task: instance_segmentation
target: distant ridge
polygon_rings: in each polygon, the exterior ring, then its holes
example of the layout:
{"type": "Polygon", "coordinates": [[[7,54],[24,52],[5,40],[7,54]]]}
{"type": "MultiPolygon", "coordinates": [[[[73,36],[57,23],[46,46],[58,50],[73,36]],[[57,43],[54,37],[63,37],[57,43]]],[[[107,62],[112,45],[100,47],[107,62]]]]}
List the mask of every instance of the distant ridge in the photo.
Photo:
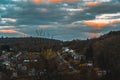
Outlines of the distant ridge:
{"type": "MultiPolygon", "coordinates": [[[[41,51],[43,49],[48,49],[52,48],[53,49],[53,47],[58,47],[60,46],[61,43],[62,45],[62,41],[53,39],[42,38],[36,37],[26,37],[24,38],[0,38],[0,46],[5,45],[9,45],[11,47],[15,48],[17,50],[34,51],[41,51]]],[[[54,49],[55,50],[57,49],[54,48],[54,49]]]]}
{"type": "MultiPolygon", "coordinates": [[[[18,49],[16,50],[20,50],[35,51],[41,51],[43,48],[44,50],[47,49],[59,50],[59,48],[67,46],[65,47],[69,47],[74,49],[78,52],[82,53],[85,51],[83,51],[86,46],[90,45],[94,45],[96,42],[101,43],[101,41],[103,42],[107,40],[109,42],[113,40],[114,42],[114,39],[119,40],[120,40],[120,31],[112,31],[98,38],[89,39],[85,40],[77,40],[79,39],[70,41],[63,41],[65,42],[58,40],[45,38],[33,37],[24,37],[14,38],[16,37],[12,38],[0,38],[0,46],[4,45],[8,45],[14,48],[14,47],[18,49]]],[[[115,43],[118,44],[120,43],[115,43]]]]}

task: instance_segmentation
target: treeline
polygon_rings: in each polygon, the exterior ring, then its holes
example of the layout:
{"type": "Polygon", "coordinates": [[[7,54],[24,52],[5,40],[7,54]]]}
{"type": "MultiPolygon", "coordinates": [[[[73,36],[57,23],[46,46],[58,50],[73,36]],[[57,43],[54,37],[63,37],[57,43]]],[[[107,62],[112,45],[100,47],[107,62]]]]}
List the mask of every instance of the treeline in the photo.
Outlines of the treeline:
{"type": "Polygon", "coordinates": [[[13,48],[15,52],[16,51],[23,51],[36,52],[40,52],[48,49],[52,49],[52,50],[56,51],[61,47],[62,43],[62,41],[52,39],[42,38],[28,37],[26,38],[0,38],[0,47],[3,48],[3,46],[5,50],[9,45],[9,48],[13,48]]]}

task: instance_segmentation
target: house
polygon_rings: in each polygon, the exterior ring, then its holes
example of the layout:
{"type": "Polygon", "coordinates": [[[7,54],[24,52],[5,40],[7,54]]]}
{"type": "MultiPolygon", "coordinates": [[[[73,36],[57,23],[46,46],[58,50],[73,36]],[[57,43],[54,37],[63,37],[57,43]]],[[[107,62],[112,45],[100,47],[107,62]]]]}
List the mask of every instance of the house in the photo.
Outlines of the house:
{"type": "Polygon", "coordinates": [[[108,73],[107,72],[106,70],[99,70],[98,72],[97,70],[97,75],[100,77],[104,76],[108,73]]]}
{"type": "Polygon", "coordinates": [[[82,62],[87,58],[83,55],[81,55],[75,53],[71,54],[71,55],[75,61],[80,62],[82,62]]]}
{"type": "Polygon", "coordinates": [[[74,50],[70,49],[69,52],[70,53],[74,53],[74,50]]]}
{"type": "Polygon", "coordinates": [[[94,63],[92,62],[94,61],[88,61],[87,65],[88,67],[92,67],[94,63]]]}
{"type": "Polygon", "coordinates": [[[67,48],[63,48],[63,52],[65,53],[68,53],[70,49],[66,47],[67,48]]]}

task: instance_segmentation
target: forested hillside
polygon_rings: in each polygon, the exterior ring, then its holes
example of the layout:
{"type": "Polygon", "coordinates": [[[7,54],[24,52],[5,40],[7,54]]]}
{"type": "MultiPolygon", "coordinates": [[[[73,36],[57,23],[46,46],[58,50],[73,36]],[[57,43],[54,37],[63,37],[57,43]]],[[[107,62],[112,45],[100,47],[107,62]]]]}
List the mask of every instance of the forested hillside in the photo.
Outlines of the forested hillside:
{"type": "Polygon", "coordinates": [[[112,31],[109,33],[104,35],[99,38],[96,38],[83,41],[79,40],[76,40],[68,42],[65,43],[65,46],[69,46],[74,49],[81,54],[86,54],[86,56],[93,56],[96,66],[97,65],[103,68],[104,69],[105,69],[109,72],[107,76],[109,79],[110,80],[115,80],[113,79],[119,80],[120,78],[119,76],[120,72],[120,31],[112,31]],[[87,55],[86,53],[87,51],[87,55]]]}

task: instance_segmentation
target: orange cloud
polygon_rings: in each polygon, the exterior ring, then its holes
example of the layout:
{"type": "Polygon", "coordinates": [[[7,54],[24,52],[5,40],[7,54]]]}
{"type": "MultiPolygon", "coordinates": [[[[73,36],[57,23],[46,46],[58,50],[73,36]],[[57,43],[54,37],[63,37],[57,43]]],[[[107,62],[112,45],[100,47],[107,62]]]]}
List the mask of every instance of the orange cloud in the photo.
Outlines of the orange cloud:
{"type": "Polygon", "coordinates": [[[34,1],[35,4],[39,4],[43,2],[42,0],[34,0],[34,1]]]}
{"type": "Polygon", "coordinates": [[[64,2],[64,0],[50,0],[50,3],[60,3],[64,2]]]}
{"type": "Polygon", "coordinates": [[[79,0],[34,0],[35,5],[36,4],[47,3],[53,3],[51,4],[58,3],[69,2],[69,3],[74,2],[79,2],[79,0]]]}
{"type": "Polygon", "coordinates": [[[90,2],[85,5],[88,7],[93,7],[101,5],[101,3],[99,2],[90,2]]]}
{"type": "Polygon", "coordinates": [[[89,37],[96,38],[94,37],[99,37],[104,34],[100,33],[86,33],[86,35],[88,35],[89,37]]]}
{"type": "Polygon", "coordinates": [[[94,27],[92,28],[100,30],[109,25],[109,23],[108,22],[104,22],[103,20],[103,22],[99,22],[98,20],[98,22],[94,21],[85,21],[83,22],[89,26],[94,27]]]}
{"type": "Polygon", "coordinates": [[[109,19],[105,19],[101,20],[103,19],[97,20],[98,19],[94,20],[82,21],[87,25],[93,27],[95,29],[101,30],[102,29],[108,26],[114,26],[112,27],[116,26],[117,23],[120,23],[120,19],[111,19],[107,20],[109,19]]]}
{"type": "Polygon", "coordinates": [[[14,30],[0,30],[0,32],[5,33],[13,34],[18,32],[14,30]]]}
{"type": "Polygon", "coordinates": [[[4,29],[5,30],[0,30],[0,32],[8,34],[15,34],[19,35],[23,37],[28,37],[31,36],[25,33],[14,30],[10,29],[12,30],[8,30],[4,29]]]}

